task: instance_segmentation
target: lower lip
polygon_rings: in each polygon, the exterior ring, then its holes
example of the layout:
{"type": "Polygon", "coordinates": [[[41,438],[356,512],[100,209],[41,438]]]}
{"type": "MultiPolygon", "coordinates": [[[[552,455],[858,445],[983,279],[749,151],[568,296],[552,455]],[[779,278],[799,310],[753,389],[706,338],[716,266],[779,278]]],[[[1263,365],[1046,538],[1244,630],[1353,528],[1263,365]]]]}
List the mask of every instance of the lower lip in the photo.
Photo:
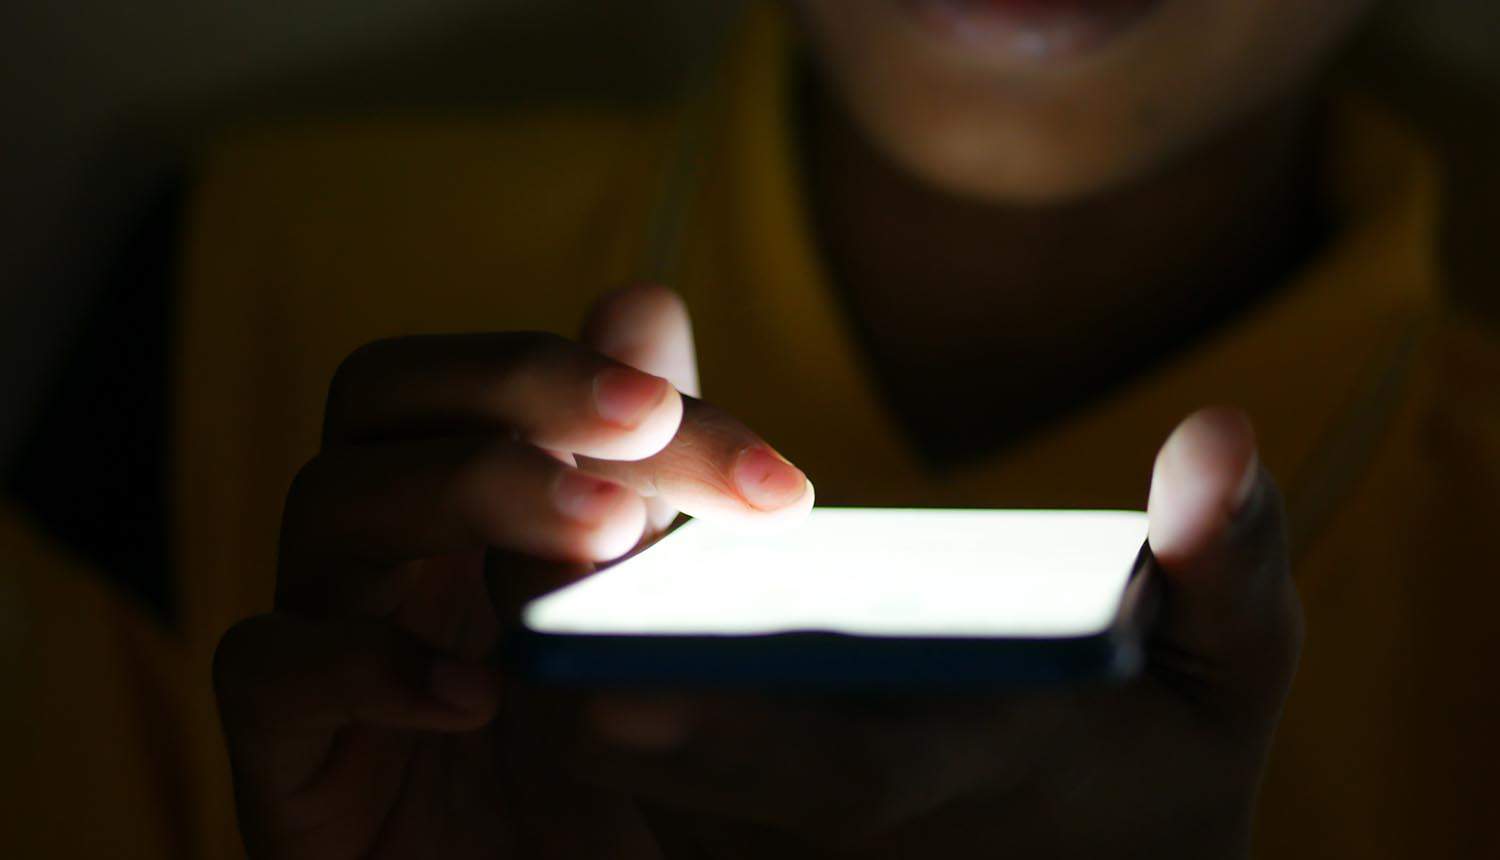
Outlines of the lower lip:
{"type": "Polygon", "coordinates": [[[1039,59],[1057,59],[1081,56],[1098,51],[1143,20],[1160,4],[1160,0],[903,0],[903,4],[930,30],[945,38],[988,53],[1039,59]]]}

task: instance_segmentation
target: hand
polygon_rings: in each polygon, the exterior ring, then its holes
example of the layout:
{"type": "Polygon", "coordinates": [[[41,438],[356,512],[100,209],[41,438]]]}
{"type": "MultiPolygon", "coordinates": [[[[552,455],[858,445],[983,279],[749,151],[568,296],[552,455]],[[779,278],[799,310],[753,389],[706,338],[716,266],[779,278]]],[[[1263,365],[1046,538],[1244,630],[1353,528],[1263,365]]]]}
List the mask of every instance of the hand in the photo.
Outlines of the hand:
{"type": "Polygon", "coordinates": [[[1289,573],[1281,503],[1272,480],[1257,463],[1250,424],[1236,411],[1212,408],[1193,415],[1177,428],[1158,456],[1149,502],[1150,542],[1164,581],[1162,610],[1142,677],[1119,687],[1029,694],[988,700],[844,700],[754,696],[602,697],[593,704],[597,732],[577,757],[592,779],[675,811],[657,821],[660,832],[677,831],[721,856],[971,857],[998,854],[1042,857],[1244,857],[1256,789],[1301,643],[1301,612],[1289,573]],[[672,726],[665,742],[648,730],[651,725],[672,726]]]}
{"type": "Polygon", "coordinates": [[[559,769],[543,738],[555,727],[536,717],[552,705],[506,686],[482,661],[496,646],[498,624],[484,582],[486,549],[495,548],[494,578],[577,575],[648,540],[682,510],[697,515],[767,519],[802,516],[812,505],[812,488],[803,475],[736,420],[690,397],[697,385],[691,335],[681,301],[664,289],[638,288],[613,295],[593,313],[582,344],[536,333],[410,338],[375,343],[348,357],[331,383],[322,451],[300,472],[287,498],[281,539],[275,612],[240,623],[223,638],[215,658],[215,684],[232,763],[241,830],[251,856],[284,858],[564,856],[658,857],[655,842],[628,797],[581,784],[559,769]]]}

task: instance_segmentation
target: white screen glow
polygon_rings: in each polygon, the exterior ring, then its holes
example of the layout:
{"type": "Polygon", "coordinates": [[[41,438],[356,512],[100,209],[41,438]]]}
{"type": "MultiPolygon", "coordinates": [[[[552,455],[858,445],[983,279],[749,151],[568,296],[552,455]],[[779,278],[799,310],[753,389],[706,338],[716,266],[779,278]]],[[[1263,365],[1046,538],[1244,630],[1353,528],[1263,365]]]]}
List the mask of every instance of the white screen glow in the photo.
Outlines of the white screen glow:
{"type": "Polygon", "coordinates": [[[777,534],[746,533],[696,520],[620,564],[531,602],[522,619],[532,631],[562,634],[689,635],[750,635],[816,630],[866,636],[917,637],[1055,637],[1089,635],[1104,630],[1115,617],[1133,562],[1146,536],[1146,515],[1141,512],[816,508],[802,525],[777,534]]]}

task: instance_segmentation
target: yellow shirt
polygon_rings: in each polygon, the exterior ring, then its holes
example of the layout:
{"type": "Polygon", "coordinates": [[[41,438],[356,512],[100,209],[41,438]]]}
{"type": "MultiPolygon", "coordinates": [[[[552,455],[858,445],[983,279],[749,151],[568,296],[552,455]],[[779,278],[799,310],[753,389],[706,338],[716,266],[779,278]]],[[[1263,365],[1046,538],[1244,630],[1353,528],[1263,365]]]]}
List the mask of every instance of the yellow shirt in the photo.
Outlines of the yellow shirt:
{"type": "Polygon", "coordinates": [[[1336,239],[1310,268],[1217,334],[1010,448],[958,471],[929,472],[887,414],[822,270],[797,179],[788,113],[788,37],[772,14],[752,14],[719,90],[688,106],[647,111],[563,110],[510,117],[339,122],[241,135],[208,162],[192,213],[176,343],[175,550],[181,564],[178,631],[161,632],[11,511],[0,510],[0,547],[20,562],[0,593],[8,684],[5,732],[7,813],[20,823],[14,856],[74,852],[115,856],[236,855],[228,779],[208,685],[212,645],[232,621],[270,607],[280,505],[294,471],[316,451],[325,387],[340,358],[361,343],[390,334],[538,328],[571,332],[599,292],[647,276],[679,287],[694,312],[705,395],[743,418],[809,473],[823,502],[886,505],[1142,507],[1155,450],[1178,419],[1204,403],[1238,403],[1256,419],[1265,461],[1286,488],[1309,638],[1262,794],[1257,850],[1267,857],[1485,856],[1500,850],[1481,800],[1500,755],[1488,725],[1500,698],[1488,676],[1500,655],[1500,640],[1486,632],[1500,595],[1489,538],[1500,517],[1500,358],[1479,328],[1447,314],[1435,270],[1438,181],[1421,145],[1371,107],[1346,106],[1331,133],[1327,196],[1339,218],[1336,239]]]}

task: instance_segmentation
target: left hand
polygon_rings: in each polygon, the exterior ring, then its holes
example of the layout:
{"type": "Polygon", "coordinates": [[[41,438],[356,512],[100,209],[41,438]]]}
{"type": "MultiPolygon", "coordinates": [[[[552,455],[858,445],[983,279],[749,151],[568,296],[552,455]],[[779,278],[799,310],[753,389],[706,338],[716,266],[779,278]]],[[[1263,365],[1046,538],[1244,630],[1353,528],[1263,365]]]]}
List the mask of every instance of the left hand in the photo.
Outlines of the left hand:
{"type": "Polygon", "coordinates": [[[1255,794],[1300,648],[1303,618],[1289,571],[1280,495],[1257,458],[1250,424],[1238,411],[1215,407],[1191,415],[1170,436],[1157,458],[1149,502],[1150,542],[1164,580],[1162,610],[1142,675],[1125,685],[975,700],[936,697],[838,700],[740,695],[662,696],[599,694],[586,705],[593,730],[572,758],[576,774],[660,806],[657,823],[716,856],[975,856],[999,849],[1016,856],[1245,857],[1255,794]]]}
{"type": "Polygon", "coordinates": [[[545,585],[543,577],[618,557],[685,510],[760,521],[803,515],[814,493],[805,477],[734,417],[678,392],[696,384],[686,308],[671,292],[645,285],[610,294],[597,306],[582,342],[522,331],[398,338],[370,344],[350,354],[330,383],[322,450],[300,470],[287,494],[277,561],[276,610],[241,621],[223,636],[215,653],[214,684],[233,775],[239,826],[248,856],[259,858],[662,857],[631,798],[583,784],[560,769],[545,740],[567,717],[524,722],[546,704],[484,665],[500,634],[484,577],[515,589],[545,585]]]}

